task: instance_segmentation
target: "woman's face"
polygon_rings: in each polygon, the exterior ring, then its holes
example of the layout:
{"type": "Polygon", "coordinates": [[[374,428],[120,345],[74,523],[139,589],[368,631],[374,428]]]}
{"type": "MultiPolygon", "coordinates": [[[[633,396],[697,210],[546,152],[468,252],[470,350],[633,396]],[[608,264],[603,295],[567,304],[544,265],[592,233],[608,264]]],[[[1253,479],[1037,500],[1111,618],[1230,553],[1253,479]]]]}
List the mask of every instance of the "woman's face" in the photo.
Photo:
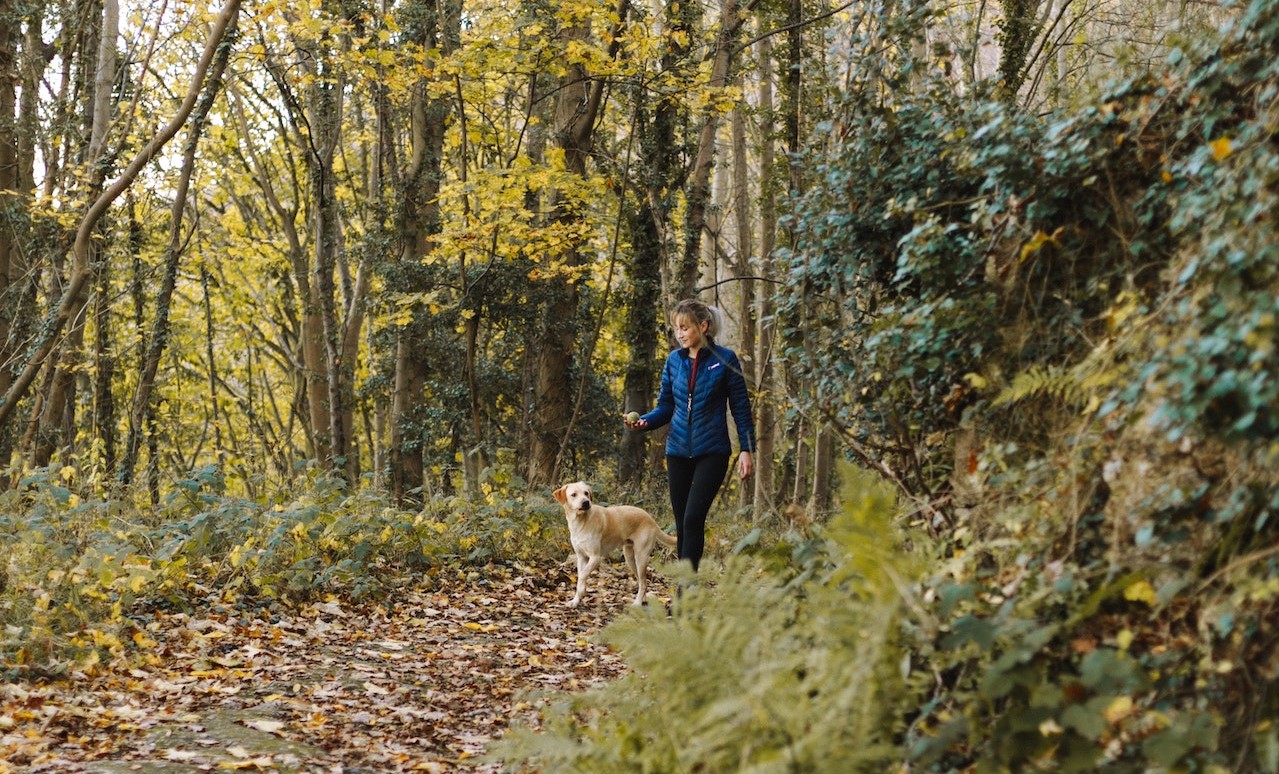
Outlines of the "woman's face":
{"type": "Polygon", "coordinates": [[[686,348],[701,347],[704,342],[704,335],[709,323],[705,322],[699,323],[687,315],[680,315],[673,320],[673,326],[677,340],[682,347],[686,348]]]}

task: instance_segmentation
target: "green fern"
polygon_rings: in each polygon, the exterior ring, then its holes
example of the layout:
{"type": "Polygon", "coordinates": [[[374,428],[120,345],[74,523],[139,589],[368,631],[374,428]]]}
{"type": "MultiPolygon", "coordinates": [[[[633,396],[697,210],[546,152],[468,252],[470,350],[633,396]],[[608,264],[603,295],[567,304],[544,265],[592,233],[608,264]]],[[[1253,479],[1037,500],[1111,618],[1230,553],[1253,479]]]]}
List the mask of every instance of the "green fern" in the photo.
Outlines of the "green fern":
{"type": "Polygon", "coordinates": [[[1131,337],[1126,337],[1108,346],[1098,347],[1072,366],[1034,364],[1014,377],[1013,381],[998,394],[992,402],[995,406],[1008,405],[1034,398],[1047,398],[1068,406],[1082,407],[1100,400],[1099,395],[1122,383],[1129,373],[1124,364],[1123,352],[1132,346],[1131,337]]]}
{"type": "MultiPolygon", "coordinates": [[[[897,638],[903,603],[894,579],[911,575],[892,538],[895,507],[890,496],[860,492],[865,479],[847,474],[854,482],[814,559],[798,561],[786,575],[769,574],[755,558],[735,557],[724,574],[683,594],[669,620],[660,608],[626,615],[608,627],[604,638],[628,658],[629,674],[601,688],[564,699],[544,714],[542,730],[516,729],[497,745],[492,755],[509,763],[528,763],[544,771],[599,772],[632,771],[661,772],[710,771],[763,772],[884,772],[905,755],[892,739],[903,694],[897,638]]],[[[808,544],[796,556],[814,556],[808,544]]]]}
{"type": "Polygon", "coordinates": [[[997,406],[1018,403],[1034,397],[1047,397],[1069,404],[1082,403],[1084,392],[1073,371],[1057,366],[1047,366],[1035,364],[1028,369],[1017,374],[1010,385],[1002,390],[992,403],[997,406]]]}

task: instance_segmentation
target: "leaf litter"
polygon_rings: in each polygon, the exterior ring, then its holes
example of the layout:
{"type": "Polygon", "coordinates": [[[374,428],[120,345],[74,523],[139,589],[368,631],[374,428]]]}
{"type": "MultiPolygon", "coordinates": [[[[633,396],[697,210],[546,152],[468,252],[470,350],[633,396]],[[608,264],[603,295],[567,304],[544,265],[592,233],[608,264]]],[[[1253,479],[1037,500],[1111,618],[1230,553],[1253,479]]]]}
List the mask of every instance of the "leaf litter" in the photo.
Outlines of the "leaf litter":
{"type": "MultiPolygon", "coordinates": [[[[626,610],[631,581],[620,566],[607,567],[592,578],[590,602],[577,610],[565,607],[574,577],[564,564],[540,568],[517,564],[447,577],[447,570],[378,602],[357,603],[331,598],[287,609],[227,605],[214,597],[192,612],[154,611],[145,616],[129,656],[93,661],[58,680],[17,680],[0,685],[0,772],[96,772],[301,771],[329,772],[499,770],[500,764],[480,758],[513,721],[536,725],[538,710],[552,691],[577,690],[622,675],[623,660],[593,638],[609,621],[626,610]]],[[[653,577],[650,588],[662,595],[665,582],[653,577]]]]}

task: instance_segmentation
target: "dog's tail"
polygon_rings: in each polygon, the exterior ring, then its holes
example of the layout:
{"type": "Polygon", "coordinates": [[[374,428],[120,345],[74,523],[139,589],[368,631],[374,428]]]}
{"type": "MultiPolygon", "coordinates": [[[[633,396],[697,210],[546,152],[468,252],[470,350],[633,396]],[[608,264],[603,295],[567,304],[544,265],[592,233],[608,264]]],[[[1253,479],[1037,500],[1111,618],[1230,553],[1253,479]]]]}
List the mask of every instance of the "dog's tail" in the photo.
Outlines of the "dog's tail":
{"type": "Polygon", "coordinates": [[[658,541],[667,546],[672,548],[677,546],[677,538],[658,529],[658,541]]]}

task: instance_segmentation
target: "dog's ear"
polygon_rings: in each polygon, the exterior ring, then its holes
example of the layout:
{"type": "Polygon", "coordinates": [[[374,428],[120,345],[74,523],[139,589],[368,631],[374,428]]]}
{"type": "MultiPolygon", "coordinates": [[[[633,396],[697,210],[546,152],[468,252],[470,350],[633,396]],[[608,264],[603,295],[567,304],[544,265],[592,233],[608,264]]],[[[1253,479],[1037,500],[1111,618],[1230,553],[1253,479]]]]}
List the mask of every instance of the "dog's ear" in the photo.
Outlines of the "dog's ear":
{"type": "Polygon", "coordinates": [[[560,504],[567,504],[567,493],[566,495],[567,485],[560,487],[553,492],[554,497],[560,504]]]}

